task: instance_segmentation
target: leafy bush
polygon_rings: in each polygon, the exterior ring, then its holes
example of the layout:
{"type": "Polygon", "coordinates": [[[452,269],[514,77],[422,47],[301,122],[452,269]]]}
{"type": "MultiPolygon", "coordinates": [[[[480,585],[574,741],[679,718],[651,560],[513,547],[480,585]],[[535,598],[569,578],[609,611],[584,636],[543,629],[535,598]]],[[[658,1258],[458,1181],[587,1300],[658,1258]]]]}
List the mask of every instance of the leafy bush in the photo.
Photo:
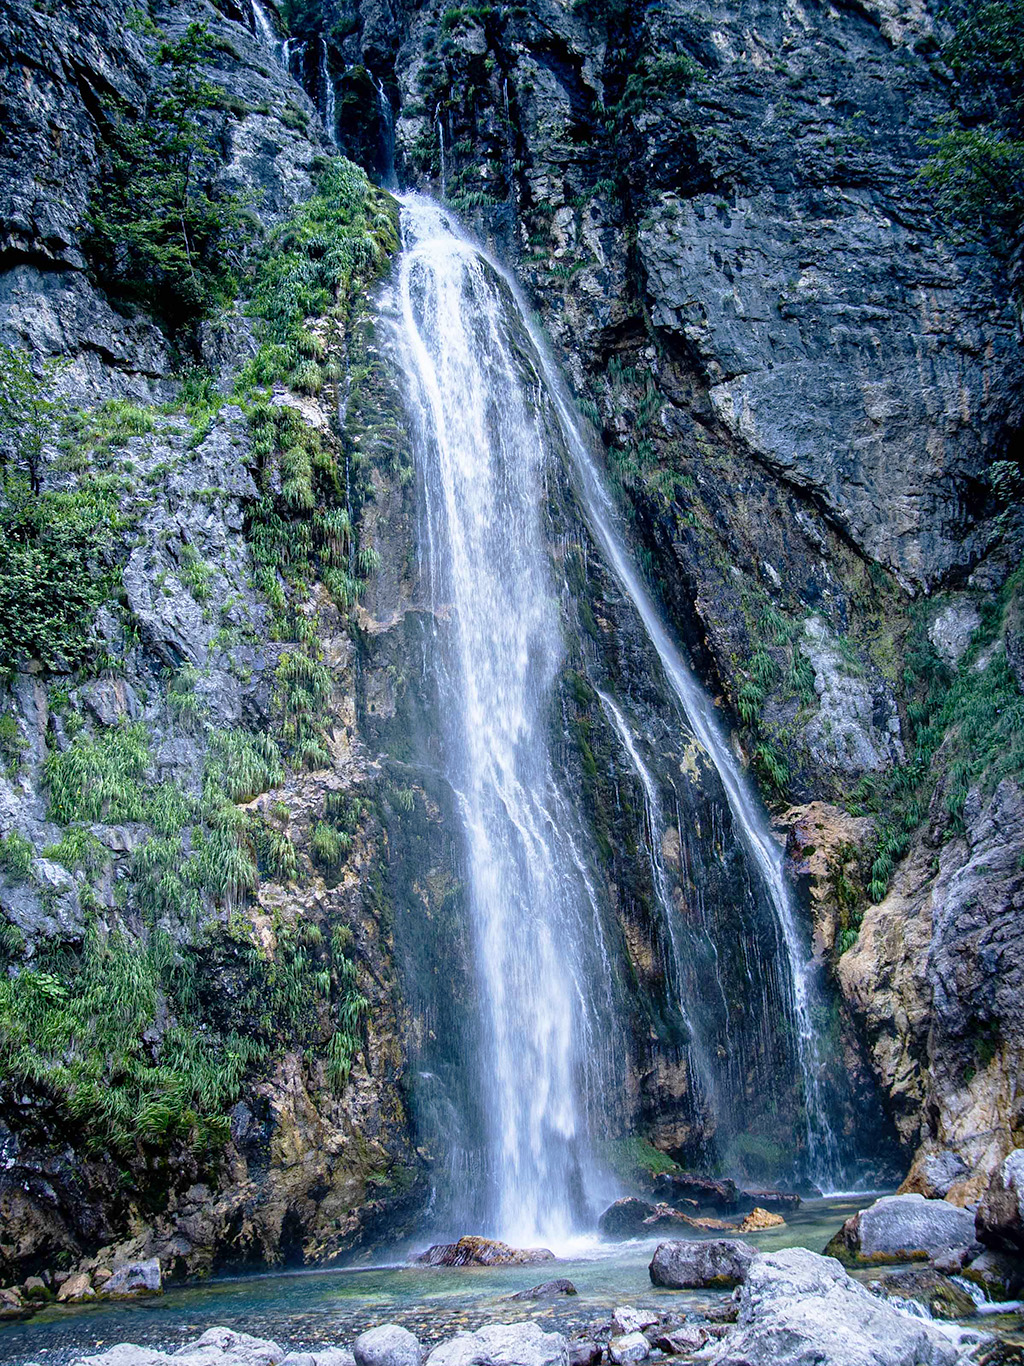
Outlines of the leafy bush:
{"type": "Polygon", "coordinates": [[[112,727],[93,738],[81,732],[64,751],[53,751],[46,761],[45,772],[50,791],[50,807],[52,818],[62,823],[77,821],[141,821],[146,817],[146,802],[142,780],[149,766],[148,735],[143,723],[112,727]]]}
{"type": "Polygon", "coordinates": [[[7,876],[16,881],[23,881],[29,876],[33,854],[33,848],[30,842],[17,831],[11,831],[0,840],[0,868],[7,876]]]}
{"type": "Polygon", "coordinates": [[[190,327],[235,294],[243,246],[258,228],[255,219],[245,212],[241,198],[216,186],[221,156],[210,114],[224,105],[224,92],[204,76],[202,67],[218,46],[204,22],[192,22],[177,40],[158,40],[153,54],[159,70],[143,109],[138,112],[107,101],[107,144],[103,151],[103,175],[98,178],[88,217],[85,248],[98,278],[115,293],[146,308],[174,333],[190,327]]]}

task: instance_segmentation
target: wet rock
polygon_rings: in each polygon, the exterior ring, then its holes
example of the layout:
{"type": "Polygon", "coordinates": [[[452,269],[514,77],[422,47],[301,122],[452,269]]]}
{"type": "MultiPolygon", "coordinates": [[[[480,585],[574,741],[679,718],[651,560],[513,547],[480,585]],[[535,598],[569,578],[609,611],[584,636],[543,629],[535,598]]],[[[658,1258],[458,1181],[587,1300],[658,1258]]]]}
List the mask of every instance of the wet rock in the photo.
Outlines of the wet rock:
{"type": "Polygon", "coordinates": [[[145,1295],[162,1293],[162,1277],[159,1259],[152,1258],[145,1261],[131,1263],[114,1269],[112,1274],[102,1286],[102,1295],[109,1298],[133,1298],[145,1295]]]}
{"type": "Polygon", "coordinates": [[[745,1233],[763,1230],[776,1227],[785,1226],[785,1221],[782,1216],[756,1205],[753,1210],[745,1216],[738,1226],[738,1232],[745,1233]]]}
{"type": "Polygon", "coordinates": [[[602,1347],[597,1343],[588,1339],[578,1339],[570,1342],[568,1348],[568,1366],[599,1366],[602,1356],[602,1347]]]}
{"type": "Polygon", "coordinates": [[[975,1313],[975,1302],[971,1295],[947,1276],[931,1268],[914,1268],[892,1273],[869,1285],[873,1292],[893,1301],[912,1301],[924,1307],[934,1319],[953,1320],[972,1317],[975,1313]]]}
{"type": "Polygon", "coordinates": [[[938,1149],[922,1145],[906,1177],[899,1188],[898,1194],[917,1193],[929,1199],[944,1198],[951,1189],[970,1175],[970,1170],[957,1154],[947,1149],[938,1149]]]}
{"type": "Polygon", "coordinates": [[[419,1341],[410,1331],[396,1324],[385,1324],[367,1331],[356,1338],[352,1348],[356,1366],[420,1366],[422,1355],[419,1341]]]}
{"type": "Polygon", "coordinates": [[[43,1302],[53,1299],[53,1294],[50,1288],[40,1276],[29,1276],[24,1282],[21,1288],[24,1300],[43,1302]]]}
{"type": "Polygon", "coordinates": [[[474,1236],[465,1236],[453,1244],[434,1245],[411,1259],[416,1264],[447,1267],[507,1265],[527,1265],[556,1259],[553,1253],[546,1249],[516,1249],[500,1241],[474,1236]]]}
{"type": "Polygon", "coordinates": [[[660,1173],[655,1180],[655,1190],[661,1198],[671,1204],[683,1201],[696,1201],[699,1208],[730,1211],[736,1208],[738,1203],[738,1192],[735,1183],[730,1179],[715,1180],[684,1172],[680,1173],[660,1173]]]}
{"type": "Polygon", "coordinates": [[[658,1322],[658,1314],[648,1310],[638,1310],[630,1306],[621,1306],[614,1310],[611,1321],[611,1329],[612,1335],[617,1337],[642,1332],[658,1322]]]}
{"type": "Polygon", "coordinates": [[[673,1289],[686,1288],[728,1289],[742,1283],[749,1267],[757,1253],[753,1247],[737,1240],[719,1239],[720,1240],[666,1242],[659,1245],[649,1266],[650,1278],[655,1285],[673,1289]]]}
{"type": "Polygon", "coordinates": [[[746,1189],[739,1193],[740,1203],[751,1201],[755,1207],[751,1214],[758,1208],[773,1213],[792,1213],[799,1209],[802,1202],[800,1195],[794,1192],[787,1192],[769,1189],[746,1189]]]}
{"type": "Polygon", "coordinates": [[[964,1278],[982,1289],[989,1298],[995,1301],[1012,1299],[1024,1292],[1024,1263],[1020,1258],[988,1248],[971,1260],[962,1273],[964,1278]]]}
{"type": "Polygon", "coordinates": [[[978,1240],[991,1248],[1019,1256],[1024,1255],[1024,1148],[1018,1148],[1009,1154],[993,1177],[976,1213],[976,1231],[978,1240]]]}
{"type": "Polygon", "coordinates": [[[846,1366],[954,1366],[979,1342],[979,1336],[961,1331],[957,1334],[908,1315],[874,1296],[852,1279],[837,1261],[800,1249],[792,1249],[756,1257],[741,1291],[738,1327],[706,1358],[717,1366],[807,1366],[817,1363],[846,1366]]]}
{"type": "Polygon", "coordinates": [[[825,1254],[852,1263],[894,1262],[926,1258],[928,1254],[942,1252],[972,1241],[974,1232],[974,1215],[943,1200],[927,1200],[919,1194],[906,1194],[881,1198],[849,1219],[826,1247],[825,1254]]]}
{"type": "Polygon", "coordinates": [[[617,1366],[627,1366],[631,1363],[643,1361],[650,1355],[651,1345],[643,1332],[634,1331],[610,1339],[608,1346],[608,1354],[611,1361],[617,1366]]]}
{"type": "Polygon", "coordinates": [[[562,1278],[547,1281],[523,1291],[518,1292],[509,1297],[512,1300],[527,1300],[552,1299],[561,1296],[573,1296],[577,1294],[576,1288],[570,1280],[562,1278]]]}
{"type": "Polygon", "coordinates": [[[0,1322],[20,1320],[31,1316],[38,1306],[26,1302],[17,1288],[5,1288],[0,1290],[0,1322]]]}
{"type": "Polygon", "coordinates": [[[669,1355],[684,1355],[698,1350],[704,1346],[708,1339],[707,1331],[699,1327],[683,1326],[663,1334],[655,1339],[655,1346],[669,1355]]]}
{"type": "Polygon", "coordinates": [[[74,1303],[93,1298],[95,1294],[89,1275],[84,1273],[78,1273],[67,1278],[60,1287],[57,1293],[57,1300],[61,1303],[74,1303]]]}
{"type": "Polygon", "coordinates": [[[937,1255],[932,1260],[932,1264],[935,1270],[947,1276],[959,1274],[982,1252],[982,1245],[977,1242],[961,1248],[956,1248],[937,1255]]]}
{"type": "Polygon", "coordinates": [[[625,1197],[617,1200],[602,1213],[598,1221],[599,1231],[606,1236],[617,1237],[626,1237],[637,1236],[643,1232],[644,1221],[654,1213],[656,1208],[653,1204],[635,1197],[625,1197]]]}
{"type": "Polygon", "coordinates": [[[538,1324],[529,1322],[509,1325],[489,1325],[474,1332],[462,1333],[433,1349],[427,1358],[426,1366],[568,1366],[568,1343],[560,1333],[545,1333],[538,1324]]]}

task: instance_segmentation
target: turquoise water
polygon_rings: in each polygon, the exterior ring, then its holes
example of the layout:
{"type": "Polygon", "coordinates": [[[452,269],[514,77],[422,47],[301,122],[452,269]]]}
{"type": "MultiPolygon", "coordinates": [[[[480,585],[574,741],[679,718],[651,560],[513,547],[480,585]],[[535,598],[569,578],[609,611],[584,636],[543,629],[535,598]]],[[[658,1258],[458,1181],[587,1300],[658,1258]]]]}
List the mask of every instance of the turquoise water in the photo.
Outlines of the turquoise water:
{"type": "MultiPolygon", "coordinates": [[[[392,1264],[222,1279],[173,1289],[150,1301],[73,1307],[52,1306],[27,1322],[0,1325],[0,1361],[16,1366],[35,1361],[42,1366],[58,1366],[80,1354],[128,1341],[172,1350],[217,1324],[269,1338],[297,1349],[323,1344],[347,1345],[365,1328],[389,1321],[403,1323],[429,1344],[484,1323],[531,1319],[572,1334],[605,1325],[615,1305],[692,1308],[721,1301],[721,1293],[658,1290],[650,1284],[647,1264],[662,1237],[619,1243],[583,1242],[559,1260],[526,1267],[444,1269],[392,1264]],[[540,1303],[508,1301],[511,1294],[555,1277],[569,1277],[577,1287],[578,1296],[540,1303]]],[[[750,1241],[764,1250],[800,1245],[819,1252],[844,1220],[875,1197],[864,1195],[850,1198],[807,1201],[784,1227],[749,1236],[750,1241]]]]}

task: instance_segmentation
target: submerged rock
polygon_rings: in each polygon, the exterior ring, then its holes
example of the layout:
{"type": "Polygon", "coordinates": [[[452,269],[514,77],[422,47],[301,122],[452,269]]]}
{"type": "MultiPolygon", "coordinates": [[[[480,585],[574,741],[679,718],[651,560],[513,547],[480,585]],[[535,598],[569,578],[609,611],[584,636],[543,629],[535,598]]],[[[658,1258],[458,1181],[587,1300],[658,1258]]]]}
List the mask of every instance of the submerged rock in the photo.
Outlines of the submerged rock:
{"type": "Polygon", "coordinates": [[[516,1293],[509,1297],[512,1300],[526,1300],[549,1299],[561,1296],[575,1296],[577,1292],[576,1288],[570,1280],[563,1278],[557,1278],[542,1283],[538,1285],[516,1293]]]}
{"type": "Polygon", "coordinates": [[[659,1245],[649,1266],[650,1278],[655,1285],[673,1289],[690,1288],[724,1289],[733,1288],[745,1279],[748,1268],[757,1254],[756,1249],[738,1240],[720,1239],[702,1241],[666,1242],[659,1245]]]}
{"type": "Polygon", "coordinates": [[[825,1254],[849,1263],[881,1263],[919,1259],[970,1243],[974,1237],[974,1215],[942,1199],[928,1200],[919,1194],[905,1194],[881,1198],[849,1219],[827,1245],[825,1254]]]}
{"type": "Polygon", "coordinates": [[[931,1268],[914,1268],[888,1274],[879,1281],[870,1283],[872,1292],[884,1298],[897,1301],[912,1301],[920,1305],[935,1319],[952,1320],[973,1317],[976,1311],[975,1301],[969,1293],[946,1275],[931,1268]]]}
{"type": "Polygon", "coordinates": [[[885,1366],[955,1366],[982,1339],[977,1334],[943,1328],[907,1315],[869,1293],[846,1273],[838,1261],[798,1248],[756,1257],[741,1291],[738,1328],[706,1359],[718,1366],[885,1366]]]}
{"type": "Polygon", "coordinates": [[[506,1325],[488,1325],[474,1332],[460,1333],[454,1338],[434,1348],[427,1358],[426,1366],[569,1366],[568,1344],[564,1336],[558,1333],[546,1333],[534,1322],[506,1325]]]}
{"type": "Polygon", "coordinates": [[[396,1324],[385,1324],[369,1330],[357,1337],[353,1345],[353,1354],[356,1366],[420,1366],[422,1353],[419,1341],[410,1331],[396,1324]]]}
{"type": "Polygon", "coordinates": [[[509,1265],[526,1265],[556,1259],[550,1250],[538,1248],[518,1249],[499,1241],[476,1236],[464,1236],[455,1243],[434,1245],[410,1259],[416,1264],[447,1267],[509,1265]]]}

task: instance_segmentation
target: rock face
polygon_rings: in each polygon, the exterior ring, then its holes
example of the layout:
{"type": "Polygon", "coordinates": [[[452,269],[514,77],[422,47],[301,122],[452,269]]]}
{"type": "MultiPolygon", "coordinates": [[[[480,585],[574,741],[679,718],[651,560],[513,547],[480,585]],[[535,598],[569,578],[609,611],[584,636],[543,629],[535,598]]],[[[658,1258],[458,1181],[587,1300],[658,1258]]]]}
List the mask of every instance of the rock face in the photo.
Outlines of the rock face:
{"type": "Polygon", "coordinates": [[[978,1208],[976,1216],[977,1239],[990,1247],[1018,1256],[1024,1256],[1024,1148],[1017,1148],[1008,1156],[995,1174],[978,1208]]]}
{"type": "Polygon", "coordinates": [[[905,1194],[882,1198],[849,1219],[828,1245],[826,1253],[852,1262],[903,1261],[913,1256],[939,1253],[969,1244],[974,1238],[974,1215],[941,1199],[928,1200],[919,1194],[905,1194]]]}
{"type": "Polygon", "coordinates": [[[757,1250],[745,1243],[735,1240],[721,1239],[716,1240],[661,1243],[657,1248],[649,1268],[652,1284],[671,1289],[691,1288],[728,1289],[742,1283],[755,1256],[757,1250]]]}
{"type": "Polygon", "coordinates": [[[838,1262],[801,1249],[792,1249],[756,1258],[741,1292],[738,1327],[709,1358],[719,1366],[801,1363],[829,1362],[831,1366],[949,1366],[966,1359],[978,1339],[968,1336],[960,1343],[932,1325],[902,1313],[879,1300],[847,1275],[838,1262]]]}
{"type": "Polygon", "coordinates": [[[118,1299],[133,1298],[160,1293],[162,1289],[162,1275],[160,1263],[155,1257],[146,1261],[115,1267],[110,1277],[103,1282],[102,1291],[104,1297],[118,1299]]]}
{"type": "Polygon", "coordinates": [[[463,1333],[433,1349],[427,1358],[427,1366],[568,1366],[568,1343],[560,1333],[546,1333],[535,1322],[511,1325],[489,1325],[473,1333],[463,1333]]]}

